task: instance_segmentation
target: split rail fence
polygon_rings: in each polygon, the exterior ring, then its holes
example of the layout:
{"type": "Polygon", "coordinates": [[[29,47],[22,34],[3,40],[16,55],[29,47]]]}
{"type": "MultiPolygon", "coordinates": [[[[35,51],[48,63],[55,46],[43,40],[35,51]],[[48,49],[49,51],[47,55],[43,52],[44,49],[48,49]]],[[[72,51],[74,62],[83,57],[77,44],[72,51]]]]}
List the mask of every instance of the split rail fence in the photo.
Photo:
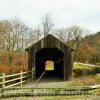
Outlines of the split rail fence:
{"type": "Polygon", "coordinates": [[[57,96],[57,95],[61,96],[66,95],[70,96],[75,95],[100,95],[100,85],[87,86],[81,87],[74,87],[58,88],[44,88],[28,87],[20,87],[28,80],[26,79],[32,78],[33,80],[34,73],[33,69],[32,71],[25,72],[21,71],[20,73],[10,75],[6,75],[3,73],[1,77],[0,75],[0,97],[12,97],[16,96],[14,97],[19,96],[57,96]],[[17,87],[12,87],[17,85],[21,85],[17,87]]]}
{"type": "Polygon", "coordinates": [[[21,72],[16,74],[6,75],[4,72],[0,77],[0,88],[7,88],[18,85],[22,86],[27,80],[27,79],[32,78],[33,78],[33,70],[31,71],[25,72],[21,71],[21,72]]]}
{"type": "Polygon", "coordinates": [[[71,88],[73,87],[67,88],[42,88],[28,87],[12,87],[10,88],[2,88],[0,91],[0,97],[14,97],[29,96],[58,96],[56,95],[63,96],[68,96],[83,95],[87,96],[92,95],[93,97],[93,95],[97,96],[99,95],[100,97],[100,88],[96,88],[86,87],[77,87],[71,88]]]}

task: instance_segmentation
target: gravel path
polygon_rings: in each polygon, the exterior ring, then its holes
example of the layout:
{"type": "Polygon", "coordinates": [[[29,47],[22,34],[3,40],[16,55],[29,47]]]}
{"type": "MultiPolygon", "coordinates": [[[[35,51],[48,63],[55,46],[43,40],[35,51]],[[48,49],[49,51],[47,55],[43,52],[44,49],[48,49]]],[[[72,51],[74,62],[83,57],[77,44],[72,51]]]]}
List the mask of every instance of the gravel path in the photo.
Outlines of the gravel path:
{"type": "Polygon", "coordinates": [[[52,87],[52,88],[56,87],[63,88],[68,87],[68,82],[37,82],[39,83],[33,82],[27,82],[27,83],[22,86],[24,86],[33,87],[31,86],[36,87],[37,86],[41,88],[47,88],[52,87]]]}

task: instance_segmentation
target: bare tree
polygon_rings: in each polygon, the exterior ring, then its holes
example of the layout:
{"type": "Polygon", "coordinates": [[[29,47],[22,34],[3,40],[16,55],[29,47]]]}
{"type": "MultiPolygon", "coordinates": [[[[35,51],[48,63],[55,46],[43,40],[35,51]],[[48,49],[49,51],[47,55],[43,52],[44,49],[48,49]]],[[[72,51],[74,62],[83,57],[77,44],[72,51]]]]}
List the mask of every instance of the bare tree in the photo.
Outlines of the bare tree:
{"type": "Polygon", "coordinates": [[[24,45],[24,35],[25,35],[27,31],[27,26],[26,28],[25,24],[23,24],[20,20],[16,19],[12,20],[3,20],[2,23],[2,30],[5,30],[3,31],[2,31],[4,35],[3,34],[5,48],[3,49],[7,52],[9,60],[9,65],[8,63],[10,70],[11,72],[12,63],[13,55],[17,52],[21,50],[22,50],[22,49],[24,45]]]}
{"type": "Polygon", "coordinates": [[[5,30],[3,30],[3,23],[4,22],[0,21],[0,55],[4,48],[4,34],[3,34],[5,30]]]}
{"type": "Polygon", "coordinates": [[[82,39],[86,31],[78,26],[73,26],[71,27],[66,29],[66,31],[67,37],[66,35],[67,41],[66,42],[68,46],[74,49],[73,56],[73,62],[75,59],[76,54],[78,51],[79,46],[82,41],[82,39]]]}
{"type": "Polygon", "coordinates": [[[45,36],[50,33],[51,30],[53,26],[53,23],[51,22],[50,15],[47,15],[43,17],[42,22],[42,31],[44,32],[42,32],[44,36],[45,36]]]}
{"type": "Polygon", "coordinates": [[[9,56],[9,66],[11,66],[12,56],[11,57],[14,45],[12,43],[13,37],[14,37],[11,31],[12,31],[12,28],[10,23],[6,20],[5,20],[3,21],[2,22],[2,28],[3,32],[4,36],[3,34],[5,41],[4,39],[5,48],[3,49],[7,50],[7,52],[9,56]]]}
{"type": "Polygon", "coordinates": [[[65,43],[66,43],[66,31],[63,27],[63,29],[59,29],[55,30],[54,31],[53,33],[62,41],[65,43]]]}

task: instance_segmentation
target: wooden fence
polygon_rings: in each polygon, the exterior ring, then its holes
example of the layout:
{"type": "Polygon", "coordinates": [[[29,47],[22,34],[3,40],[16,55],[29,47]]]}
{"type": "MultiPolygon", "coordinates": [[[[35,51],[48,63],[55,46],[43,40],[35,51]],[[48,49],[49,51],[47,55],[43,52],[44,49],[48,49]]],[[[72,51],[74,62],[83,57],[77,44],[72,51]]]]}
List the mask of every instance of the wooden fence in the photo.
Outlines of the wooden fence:
{"type": "Polygon", "coordinates": [[[96,95],[94,96],[98,95],[96,96],[100,95],[100,88],[96,88],[84,87],[77,87],[71,88],[73,87],[67,88],[42,88],[28,87],[12,87],[10,88],[4,88],[3,90],[3,87],[0,91],[0,97],[15,97],[19,96],[17,97],[24,96],[58,96],[56,95],[63,96],[67,96],[82,95],[93,95],[91,96],[96,95]]]}
{"type": "Polygon", "coordinates": [[[100,95],[100,85],[87,86],[81,87],[74,87],[58,88],[44,88],[28,87],[19,87],[23,85],[23,83],[25,83],[27,79],[31,78],[33,79],[34,70],[27,72],[25,72],[21,71],[20,73],[9,75],[5,75],[5,74],[4,72],[0,78],[1,82],[0,80],[0,97],[5,97],[20,96],[55,96],[60,95],[58,96],[69,95],[69,96],[76,95],[100,95]],[[12,87],[17,85],[21,85],[17,87],[12,87]]]}
{"type": "Polygon", "coordinates": [[[0,88],[7,88],[17,85],[21,85],[22,86],[25,81],[26,83],[26,79],[31,78],[33,78],[33,70],[31,71],[25,72],[21,71],[20,73],[9,75],[5,75],[7,74],[3,73],[2,76],[0,76],[0,88]]]}

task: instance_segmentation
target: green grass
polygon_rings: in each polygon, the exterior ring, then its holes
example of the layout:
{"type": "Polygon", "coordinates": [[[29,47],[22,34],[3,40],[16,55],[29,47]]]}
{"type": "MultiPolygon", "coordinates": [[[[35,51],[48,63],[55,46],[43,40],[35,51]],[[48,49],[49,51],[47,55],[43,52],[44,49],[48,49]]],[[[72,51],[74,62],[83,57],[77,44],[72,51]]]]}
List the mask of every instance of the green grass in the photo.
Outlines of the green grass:
{"type": "Polygon", "coordinates": [[[73,70],[76,69],[92,69],[94,68],[90,67],[83,65],[77,64],[73,64],[73,70]]]}
{"type": "Polygon", "coordinates": [[[96,77],[99,78],[100,78],[100,74],[96,74],[96,77]]]}

